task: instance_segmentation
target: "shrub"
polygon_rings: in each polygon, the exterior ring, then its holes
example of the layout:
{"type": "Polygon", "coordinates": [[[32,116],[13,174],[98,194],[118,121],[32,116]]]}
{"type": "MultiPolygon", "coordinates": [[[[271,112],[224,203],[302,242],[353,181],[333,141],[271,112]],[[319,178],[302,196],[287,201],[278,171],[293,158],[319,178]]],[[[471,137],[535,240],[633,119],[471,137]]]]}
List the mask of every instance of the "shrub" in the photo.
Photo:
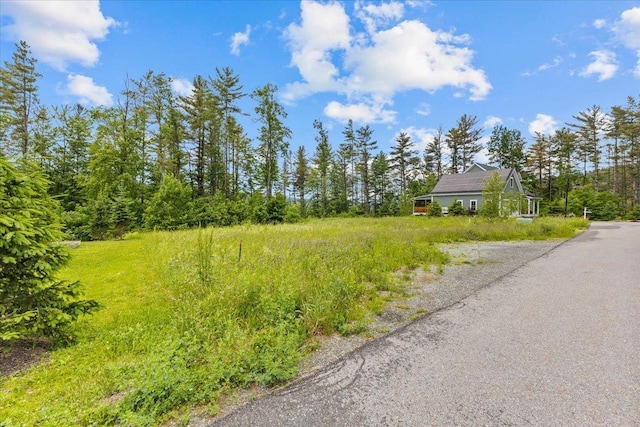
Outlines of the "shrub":
{"type": "Polygon", "coordinates": [[[299,205],[293,204],[287,206],[286,213],[284,220],[285,223],[297,223],[302,221],[302,217],[300,213],[300,210],[299,205]]]}
{"type": "Polygon", "coordinates": [[[145,211],[144,215],[145,227],[153,229],[176,229],[185,227],[188,222],[190,201],[191,199],[190,189],[171,175],[166,175],[157,193],[154,195],[145,211]]]}
{"type": "Polygon", "coordinates": [[[5,159],[0,157],[0,341],[11,341],[22,337],[44,336],[60,340],[69,338],[67,327],[81,315],[93,312],[99,307],[97,301],[82,299],[79,282],[57,281],[54,276],[58,269],[65,264],[69,256],[67,248],[59,243],[63,235],[56,211],[57,204],[47,193],[47,182],[40,171],[33,169],[27,172],[21,172],[5,159]]]}
{"type": "Polygon", "coordinates": [[[640,205],[637,205],[631,210],[627,213],[627,219],[632,220],[640,220],[640,205]]]}
{"type": "Polygon", "coordinates": [[[586,185],[578,189],[572,190],[569,194],[569,208],[572,213],[577,216],[582,216],[584,207],[591,211],[588,215],[590,219],[607,221],[612,220],[620,216],[621,212],[620,206],[621,204],[621,197],[608,191],[596,192],[592,185],[586,185]]]}
{"type": "Polygon", "coordinates": [[[462,216],[467,214],[467,210],[461,204],[456,201],[454,201],[448,208],[448,212],[450,216],[462,216]]]}
{"type": "Polygon", "coordinates": [[[427,210],[426,215],[430,217],[440,217],[443,215],[442,212],[442,207],[438,201],[437,200],[433,200],[431,204],[429,205],[427,210]]]}

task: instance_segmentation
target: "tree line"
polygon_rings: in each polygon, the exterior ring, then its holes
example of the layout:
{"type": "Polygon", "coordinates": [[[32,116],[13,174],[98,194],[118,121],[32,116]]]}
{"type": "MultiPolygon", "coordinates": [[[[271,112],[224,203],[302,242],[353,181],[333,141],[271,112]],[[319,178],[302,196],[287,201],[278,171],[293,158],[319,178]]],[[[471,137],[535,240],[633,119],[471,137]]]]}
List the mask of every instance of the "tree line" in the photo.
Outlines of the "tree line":
{"type": "MultiPolygon", "coordinates": [[[[295,221],[308,216],[355,215],[394,215],[410,213],[412,197],[428,193],[442,174],[463,172],[483,149],[483,131],[476,116],[463,115],[449,131],[440,126],[420,154],[408,133],[399,132],[389,153],[380,150],[371,126],[355,126],[351,120],[343,127],[339,144],[332,144],[324,124],[317,119],[310,124],[315,132],[315,148],[309,151],[302,144],[292,151],[293,134],[286,124],[287,113],[277,99],[278,88],[270,83],[252,90],[245,90],[238,75],[229,67],[217,68],[212,76],[195,75],[192,91],[184,97],[173,92],[169,76],[151,71],[138,78],[127,78],[115,106],[89,108],[81,105],[41,106],[38,97],[39,73],[26,41],[19,42],[10,61],[5,61],[0,71],[0,154],[16,162],[26,160],[40,167],[50,182],[48,192],[59,201],[64,227],[71,237],[86,239],[117,237],[132,229],[168,229],[212,225],[229,225],[249,221],[261,223],[295,221]],[[241,124],[247,116],[257,125],[251,136],[241,124]],[[253,106],[251,111],[242,110],[248,98],[253,106]]],[[[640,99],[628,98],[625,106],[616,106],[606,113],[596,105],[572,117],[572,122],[550,136],[537,133],[530,147],[519,131],[499,124],[493,128],[486,146],[492,165],[517,168],[531,191],[544,198],[543,209],[551,214],[566,214],[569,198],[582,197],[583,204],[605,204],[615,217],[627,215],[640,205],[640,99]]]]}

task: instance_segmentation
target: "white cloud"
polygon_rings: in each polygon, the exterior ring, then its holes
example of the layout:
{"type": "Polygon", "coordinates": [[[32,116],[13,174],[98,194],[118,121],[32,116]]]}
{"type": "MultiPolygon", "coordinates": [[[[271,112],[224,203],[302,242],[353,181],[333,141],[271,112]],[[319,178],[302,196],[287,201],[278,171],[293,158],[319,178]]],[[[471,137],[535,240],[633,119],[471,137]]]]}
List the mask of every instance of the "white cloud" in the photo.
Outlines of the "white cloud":
{"type": "MultiPolygon", "coordinates": [[[[432,141],[437,131],[436,129],[417,128],[413,126],[400,130],[403,132],[410,136],[412,140],[415,144],[415,149],[420,153],[422,153],[426,147],[428,143],[432,141]]],[[[443,150],[449,155],[449,150],[447,146],[444,142],[444,131],[443,134],[443,150]]]]}
{"type": "Polygon", "coordinates": [[[535,120],[531,122],[528,127],[529,133],[534,136],[538,133],[545,135],[553,135],[557,129],[558,122],[554,120],[552,116],[544,114],[538,113],[535,120]]]}
{"type": "Polygon", "coordinates": [[[2,14],[12,18],[13,22],[3,26],[3,30],[12,40],[24,40],[29,44],[34,55],[37,59],[59,70],[65,71],[68,63],[78,63],[84,66],[94,66],[98,61],[100,53],[95,41],[103,40],[109,32],[110,28],[119,25],[114,19],[103,15],[98,0],[74,1],[3,1],[3,9],[2,14]]]}
{"type": "Polygon", "coordinates": [[[84,75],[74,74],[69,74],[67,77],[66,93],[79,98],[78,102],[84,105],[105,106],[109,106],[113,105],[113,97],[104,86],[100,86],[94,83],[93,79],[84,75]]]}
{"type": "Polygon", "coordinates": [[[616,38],[628,49],[635,50],[638,60],[633,72],[636,77],[640,78],[640,7],[634,7],[621,13],[620,18],[621,19],[615,22],[612,28],[616,38]]]}
{"type": "Polygon", "coordinates": [[[368,46],[353,46],[345,59],[345,66],[352,71],[349,81],[350,90],[369,91],[391,95],[395,92],[416,89],[433,92],[446,86],[469,90],[471,100],[479,100],[485,98],[491,88],[483,71],[470,67],[473,52],[465,46],[468,42],[468,36],[456,36],[451,33],[435,32],[419,21],[404,21],[393,28],[376,33],[368,46]]]}
{"type": "Polygon", "coordinates": [[[247,24],[245,32],[238,32],[233,35],[231,39],[231,54],[238,56],[240,53],[240,47],[244,45],[248,45],[250,40],[251,26],[247,24]]]}
{"type": "Polygon", "coordinates": [[[171,78],[171,87],[173,91],[179,95],[184,96],[190,96],[194,88],[193,84],[189,80],[180,78],[171,78]]]}
{"type": "Polygon", "coordinates": [[[502,119],[498,117],[494,116],[488,116],[483,125],[484,128],[487,129],[491,130],[497,125],[499,125],[503,123],[502,119]]]}
{"type": "Polygon", "coordinates": [[[616,63],[616,56],[613,52],[605,50],[591,51],[589,54],[595,60],[580,72],[580,76],[587,77],[594,75],[598,75],[598,81],[604,81],[613,77],[618,70],[618,66],[616,63]]]}
{"type": "Polygon", "coordinates": [[[616,21],[612,29],[615,34],[617,39],[626,47],[635,50],[640,50],[640,7],[635,7],[621,12],[620,20],[616,21]]]}
{"type": "Polygon", "coordinates": [[[545,71],[551,68],[555,68],[561,64],[563,60],[560,56],[556,56],[551,63],[546,63],[539,66],[538,69],[540,71],[545,71]]]}
{"type": "Polygon", "coordinates": [[[600,29],[605,27],[606,25],[606,21],[603,19],[596,19],[595,21],[594,19],[593,25],[596,29],[600,29]]]}
{"type": "Polygon", "coordinates": [[[330,101],[324,110],[325,115],[340,122],[345,123],[350,119],[357,123],[394,123],[397,113],[396,111],[385,109],[386,102],[377,102],[366,103],[368,102],[345,104],[335,101],[330,101]]]}
{"type": "Polygon", "coordinates": [[[421,103],[417,110],[416,111],[417,114],[423,116],[427,116],[431,114],[431,108],[429,104],[425,103],[421,103]]]}
{"type": "Polygon", "coordinates": [[[285,31],[285,35],[292,53],[291,64],[298,69],[304,81],[287,85],[283,94],[284,99],[290,101],[307,96],[316,92],[339,90],[341,84],[338,83],[339,70],[331,61],[331,51],[348,48],[351,39],[349,32],[349,18],[341,5],[337,3],[321,4],[311,1],[301,2],[301,17],[303,22],[299,25],[294,23],[289,25],[285,31]]]}
{"type": "Polygon", "coordinates": [[[354,7],[356,17],[362,21],[366,28],[368,33],[371,34],[375,33],[378,27],[382,25],[386,25],[391,22],[396,21],[402,18],[404,14],[404,4],[400,2],[394,1],[377,5],[371,4],[361,0],[357,0],[354,7]]]}
{"type": "Polygon", "coordinates": [[[297,68],[303,79],[285,86],[283,96],[284,102],[291,102],[319,92],[332,92],[347,98],[347,103],[334,101],[326,111],[352,111],[345,107],[358,107],[359,113],[364,106],[377,114],[361,114],[383,121],[396,114],[383,109],[385,104],[391,104],[396,93],[416,89],[431,93],[448,86],[457,88],[456,95],[467,96],[472,100],[480,100],[486,97],[492,88],[483,70],[475,68],[471,64],[474,53],[468,46],[470,38],[467,34],[456,35],[452,32],[434,31],[420,21],[408,20],[395,24],[391,22],[402,17],[404,4],[392,1],[378,6],[365,5],[362,1],[356,4],[356,16],[364,21],[369,33],[351,33],[350,19],[341,3],[331,2],[324,4],[313,1],[302,1],[301,6],[301,22],[290,24],[284,34],[291,52],[291,64],[297,68]],[[386,29],[378,29],[378,25],[390,27],[386,29]]]}

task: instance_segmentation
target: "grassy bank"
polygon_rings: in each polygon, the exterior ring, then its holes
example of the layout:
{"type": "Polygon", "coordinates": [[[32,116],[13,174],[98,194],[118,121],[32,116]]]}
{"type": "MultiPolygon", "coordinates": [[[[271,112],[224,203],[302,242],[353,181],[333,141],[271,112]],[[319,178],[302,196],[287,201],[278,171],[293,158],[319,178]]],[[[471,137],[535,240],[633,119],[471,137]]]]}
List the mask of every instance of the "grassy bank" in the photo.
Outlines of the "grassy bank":
{"type": "Polygon", "coordinates": [[[301,358],[313,349],[313,336],[334,333],[350,334],[364,331],[368,320],[386,304],[379,291],[399,295],[403,290],[402,276],[392,273],[408,268],[442,266],[449,257],[437,249],[436,243],[472,240],[507,240],[569,238],[586,225],[584,221],[541,219],[525,225],[508,222],[486,222],[477,218],[406,218],[317,220],[298,225],[254,226],[133,235],[122,241],[84,243],[74,251],[71,264],[62,272],[65,278],[82,280],[88,297],[101,301],[105,309],[77,323],[78,344],[52,353],[48,361],[22,374],[0,380],[0,419],[7,425],[155,425],[169,417],[179,417],[196,404],[215,414],[217,399],[232,390],[257,383],[271,385],[294,378],[301,358]]]}

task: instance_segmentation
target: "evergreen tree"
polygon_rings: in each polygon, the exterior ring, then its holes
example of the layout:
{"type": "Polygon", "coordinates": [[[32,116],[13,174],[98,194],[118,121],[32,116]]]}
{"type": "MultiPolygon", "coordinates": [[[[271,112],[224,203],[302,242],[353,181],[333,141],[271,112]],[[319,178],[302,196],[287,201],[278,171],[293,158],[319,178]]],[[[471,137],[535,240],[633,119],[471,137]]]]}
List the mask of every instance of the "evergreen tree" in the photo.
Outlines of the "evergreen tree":
{"type": "Polygon", "coordinates": [[[356,132],[356,148],[360,159],[359,168],[361,176],[363,203],[363,208],[366,213],[370,213],[371,209],[370,199],[371,195],[370,168],[370,163],[372,155],[372,152],[378,148],[376,140],[372,140],[373,131],[367,124],[366,126],[358,128],[356,132]]]}
{"type": "Polygon", "coordinates": [[[314,128],[317,129],[318,133],[315,138],[317,143],[313,160],[318,173],[319,185],[319,190],[320,216],[327,216],[328,198],[329,187],[330,167],[333,155],[328,138],[328,133],[323,127],[322,123],[316,119],[313,124],[314,128]]]}
{"type": "Polygon", "coordinates": [[[601,158],[602,154],[600,144],[605,128],[605,117],[602,113],[599,106],[595,105],[593,107],[584,111],[573,117],[578,123],[568,125],[574,130],[578,137],[578,143],[577,147],[582,157],[583,162],[584,184],[586,184],[587,164],[591,163],[594,173],[594,187],[597,192],[599,189],[599,177],[601,158]]]}
{"type": "MultiPolygon", "coordinates": [[[[232,69],[228,67],[221,68],[223,69],[216,68],[216,79],[210,79],[213,87],[213,92],[219,105],[221,116],[221,128],[220,133],[222,145],[223,162],[225,170],[224,173],[226,177],[238,175],[236,170],[240,165],[234,160],[237,159],[236,152],[238,148],[235,143],[239,140],[233,138],[237,123],[237,116],[244,114],[238,104],[238,102],[247,95],[243,91],[239,76],[235,74],[232,69]]],[[[238,189],[232,187],[234,186],[225,179],[224,183],[224,192],[227,197],[236,194],[238,189]]],[[[268,84],[261,89],[266,97],[271,90],[273,95],[278,89],[268,84]]]]}
{"type": "Polygon", "coordinates": [[[267,83],[264,87],[255,90],[250,96],[259,104],[254,108],[257,115],[257,120],[260,124],[258,140],[260,141],[258,149],[258,154],[260,159],[262,183],[265,190],[266,199],[270,201],[278,174],[278,162],[279,156],[285,153],[288,148],[288,141],[291,137],[291,130],[284,125],[283,121],[288,116],[284,109],[276,100],[277,87],[267,83]]]}
{"type": "Polygon", "coordinates": [[[373,192],[373,211],[377,214],[390,214],[389,209],[382,209],[386,201],[389,188],[389,177],[390,165],[385,153],[381,151],[373,158],[371,166],[371,185],[373,192]]]}
{"type": "Polygon", "coordinates": [[[445,156],[443,143],[444,143],[443,137],[444,138],[442,125],[440,125],[436,131],[435,135],[428,141],[424,151],[424,163],[427,174],[435,175],[437,179],[441,178],[445,169],[445,156]]]}
{"type": "Polygon", "coordinates": [[[408,172],[414,158],[417,153],[413,148],[414,144],[409,135],[404,132],[399,133],[395,139],[396,145],[391,149],[390,156],[392,167],[397,171],[400,190],[400,195],[404,194],[407,190],[408,176],[408,172]]]}
{"type": "Polygon", "coordinates": [[[88,179],[90,158],[89,147],[94,137],[92,129],[93,121],[90,111],[80,105],[71,106],[66,105],[59,108],[54,108],[54,114],[58,124],[56,128],[57,142],[55,149],[55,164],[50,176],[53,182],[53,188],[56,194],[62,195],[61,203],[65,210],[71,211],[86,203],[86,192],[84,187],[88,179]]]}
{"type": "Polygon", "coordinates": [[[293,186],[299,198],[300,210],[302,217],[306,216],[306,203],[305,199],[306,189],[306,183],[309,171],[308,161],[305,148],[304,146],[299,146],[296,152],[296,157],[294,163],[295,170],[294,171],[294,177],[293,186]]]}
{"type": "Polygon", "coordinates": [[[550,141],[550,151],[555,160],[555,166],[558,173],[558,181],[564,184],[559,196],[564,198],[564,215],[567,216],[568,210],[568,195],[571,190],[574,172],[575,150],[577,136],[569,128],[563,128],[554,134],[550,141]]]}
{"type": "Polygon", "coordinates": [[[349,119],[342,133],[344,137],[344,141],[340,146],[341,156],[348,160],[349,165],[350,183],[350,194],[351,206],[355,205],[358,201],[358,176],[357,174],[359,158],[359,154],[356,145],[356,134],[353,128],[353,121],[349,119]]]}
{"type": "Polygon", "coordinates": [[[11,341],[22,337],[43,336],[59,339],[67,339],[67,327],[81,315],[95,311],[99,306],[96,301],[83,299],[78,282],[59,281],[55,277],[57,270],[67,262],[69,254],[66,247],[59,243],[62,238],[55,201],[47,194],[47,182],[40,171],[25,165],[26,172],[17,170],[6,158],[0,157],[0,341],[11,341]]]}
{"type": "Polygon", "coordinates": [[[544,135],[540,133],[536,133],[534,145],[530,146],[527,155],[527,166],[533,175],[537,178],[536,185],[537,191],[542,192],[545,188],[545,181],[546,179],[547,194],[550,200],[552,196],[551,192],[552,182],[553,158],[551,154],[551,147],[548,138],[544,135]]]}
{"type": "Polygon", "coordinates": [[[211,105],[214,101],[210,89],[202,76],[196,76],[193,81],[193,90],[190,96],[185,97],[181,97],[181,105],[186,123],[186,129],[185,136],[190,143],[196,159],[189,159],[189,165],[192,179],[192,186],[195,191],[195,195],[198,197],[205,195],[206,169],[207,148],[208,143],[207,132],[209,128],[207,123],[210,117],[211,105]],[[192,166],[195,170],[191,170],[192,166]]]}
{"type": "Polygon", "coordinates": [[[479,142],[482,136],[482,129],[475,127],[479,124],[476,116],[468,116],[465,114],[458,119],[456,127],[449,130],[446,137],[446,141],[451,152],[451,172],[454,173],[464,172],[470,165],[473,160],[474,156],[482,150],[482,146],[479,142]]]}
{"type": "Polygon", "coordinates": [[[16,46],[16,50],[12,56],[12,62],[4,61],[4,66],[0,68],[0,109],[3,119],[0,123],[3,127],[0,132],[4,139],[4,150],[7,154],[17,157],[26,157],[32,149],[32,134],[31,130],[34,119],[34,115],[38,110],[39,103],[37,82],[41,75],[36,72],[36,59],[32,57],[29,45],[24,41],[20,41],[16,46]]]}

